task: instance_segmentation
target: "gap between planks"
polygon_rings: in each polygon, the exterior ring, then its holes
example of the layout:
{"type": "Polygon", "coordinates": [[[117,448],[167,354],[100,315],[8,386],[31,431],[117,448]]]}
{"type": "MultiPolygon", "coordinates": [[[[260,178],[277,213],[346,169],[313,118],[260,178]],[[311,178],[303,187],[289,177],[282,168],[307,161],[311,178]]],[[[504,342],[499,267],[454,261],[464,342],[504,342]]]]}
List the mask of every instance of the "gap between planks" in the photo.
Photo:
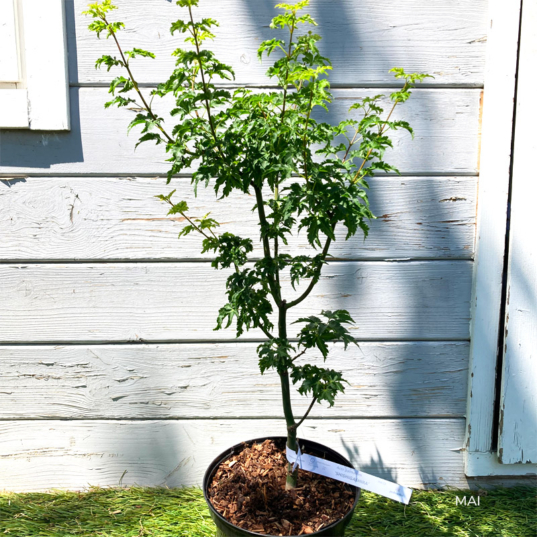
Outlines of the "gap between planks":
{"type": "MultiPolygon", "coordinates": [[[[267,416],[245,416],[229,417],[231,416],[219,416],[209,417],[205,416],[193,417],[161,417],[157,418],[153,417],[113,417],[93,417],[69,418],[55,417],[33,418],[16,417],[12,418],[0,418],[0,423],[7,422],[55,422],[59,421],[66,422],[94,421],[103,422],[144,422],[177,421],[175,422],[188,421],[205,420],[212,421],[223,420],[228,421],[257,420],[284,420],[283,415],[267,416]]],[[[461,421],[467,419],[463,416],[436,415],[420,416],[343,416],[338,415],[330,416],[318,416],[312,415],[307,418],[318,420],[328,421],[335,420],[369,421],[392,420],[400,421],[407,420],[441,420],[450,421],[457,420],[461,421]]]]}
{"type": "MultiPolygon", "coordinates": [[[[41,178],[45,177],[64,178],[89,178],[93,177],[98,178],[157,178],[167,179],[166,174],[160,173],[148,173],[144,172],[128,173],[75,173],[43,172],[35,173],[26,173],[22,174],[12,173],[0,173],[0,181],[18,180],[28,178],[41,178]]],[[[479,176],[479,172],[444,171],[428,172],[425,171],[421,172],[402,172],[398,174],[391,172],[375,176],[375,179],[409,177],[446,178],[469,177],[474,178],[479,176]]],[[[180,179],[191,179],[193,174],[192,172],[176,174],[171,180],[180,179]]],[[[293,178],[299,177],[294,174],[293,178]]]]}
{"type": "MultiPolygon", "coordinates": [[[[401,89],[403,85],[395,83],[367,83],[357,85],[353,84],[331,83],[329,88],[334,89],[364,90],[371,89],[401,89]]],[[[415,90],[425,89],[442,90],[453,90],[484,89],[483,83],[469,83],[449,84],[421,83],[415,90]]],[[[233,84],[214,84],[218,88],[222,88],[231,90],[243,88],[254,89],[264,89],[277,90],[282,88],[278,85],[264,84],[246,83],[241,85],[233,84]]],[[[110,83],[102,82],[89,83],[71,82],[69,87],[80,88],[109,88],[110,83]]],[[[159,83],[146,83],[138,83],[138,86],[144,88],[156,88],[159,83]]]]}
{"type": "MultiPolygon", "coordinates": [[[[188,258],[184,259],[180,258],[158,259],[154,258],[128,259],[103,259],[81,258],[79,259],[52,259],[48,260],[16,259],[0,259],[0,265],[21,265],[25,267],[29,265],[42,265],[65,264],[75,265],[80,264],[132,264],[149,263],[153,264],[166,263],[210,263],[215,259],[211,258],[188,258]]],[[[392,258],[387,258],[383,257],[377,258],[334,258],[328,259],[330,263],[366,262],[379,263],[399,263],[432,262],[473,261],[473,256],[469,257],[452,257],[448,258],[428,257],[392,258]]],[[[261,258],[251,258],[248,262],[256,262],[261,258]]]]}
{"type": "MultiPolygon", "coordinates": [[[[29,346],[33,347],[42,346],[52,347],[57,346],[94,346],[105,345],[109,346],[118,345],[155,345],[182,344],[186,345],[195,344],[226,344],[231,343],[235,344],[260,343],[266,342],[266,339],[254,338],[247,338],[233,339],[217,339],[213,340],[199,339],[155,340],[116,340],[112,341],[106,340],[70,340],[46,341],[18,342],[1,341],[0,348],[17,346],[18,347],[29,346]]],[[[360,339],[356,338],[359,343],[402,343],[406,344],[413,343],[468,343],[470,338],[466,339],[455,338],[429,339],[375,338],[366,338],[360,339]]],[[[287,338],[292,342],[297,342],[299,338],[287,338]]]]}

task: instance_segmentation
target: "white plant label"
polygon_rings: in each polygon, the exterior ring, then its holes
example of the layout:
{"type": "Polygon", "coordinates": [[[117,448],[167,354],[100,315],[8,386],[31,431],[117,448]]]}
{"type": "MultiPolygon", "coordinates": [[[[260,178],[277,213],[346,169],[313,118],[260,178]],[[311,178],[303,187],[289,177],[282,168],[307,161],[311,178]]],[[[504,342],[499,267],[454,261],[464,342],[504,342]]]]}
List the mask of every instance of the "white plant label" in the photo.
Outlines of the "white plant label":
{"type": "Polygon", "coordinates": [[[287,460],[294,465],[293,470],[298,466],[300,469],[328,477],[340,481],[347,483],[405,504],[409,503],[412,493],[411,489],[400,485],[339,464],[310,455],[302,453],[299,446],[298,454],[286,446],[286,450],[287,460]]]}

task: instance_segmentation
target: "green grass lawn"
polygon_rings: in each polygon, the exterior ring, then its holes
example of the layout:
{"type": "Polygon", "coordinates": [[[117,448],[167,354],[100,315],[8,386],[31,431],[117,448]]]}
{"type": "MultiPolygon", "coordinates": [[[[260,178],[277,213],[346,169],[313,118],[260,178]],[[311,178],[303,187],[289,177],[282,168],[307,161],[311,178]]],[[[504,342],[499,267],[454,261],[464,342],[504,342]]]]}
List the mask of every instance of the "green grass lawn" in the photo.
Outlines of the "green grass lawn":
{"type": "MultiPolygon", "coordinates": [[[[84,493],[62,492],[52,493],[0,494],[0,536],[23,537],[27,536],[58,537],[76,536],[139,537],[145,536],[202,537],[214,536],[215,531],[200,489],[155,489],[151,488],[97,489],[84,493]]],[[[537,489],[526,487],[480,492],[479,505],[456,505],[456,497],[474,497],[477,503],[478,492],[472,491],[415,491],[411,503],[405,506],[370,493],[364,492],[347,533],[348,537],[392,536],[419,537],[455,536],[460,537],[535,537],[537,533],[537,489]]]]}

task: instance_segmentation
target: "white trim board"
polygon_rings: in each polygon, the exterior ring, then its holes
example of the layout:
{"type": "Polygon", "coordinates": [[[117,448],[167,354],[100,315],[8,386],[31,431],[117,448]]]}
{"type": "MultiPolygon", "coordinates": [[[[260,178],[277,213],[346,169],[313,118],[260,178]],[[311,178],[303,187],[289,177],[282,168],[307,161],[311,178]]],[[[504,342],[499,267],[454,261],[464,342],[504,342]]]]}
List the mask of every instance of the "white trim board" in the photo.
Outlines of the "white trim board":
{"type": "Polygon", "coordinates": [[[495,476],[534,476],[537,472],[537,465],[533,464],[501,464],[496,453],[492,452],[485,453],[473,452],[469,452],[465,454],[465,472],[466,476],[480,477],[495,476]]]}
{"type": "Polygon", "coordinates": [[[537,465],[501,465],[492,451],[492,435],[493,429],[496,373],[505,247],[505,242],[510,172],[515,88],[521,4],[521,0],[514,0],[508,6],[501,0],[491,0],[489,7],[490,19],[482,121],[481,168],[479,183],[476,243],[476,258],[473,277],[471,335],[465,461],[467,476],[501,475],[524,475],[535,472],[537,465]]]}
{"type": "Polygon", "coordinates": [[[511,184],[511,210],[507,280],[507,292],[504,345],[501,377],[502,383],[500,402],[498,453],[499,461],[505,464],[516,463],[528,464],[537,463],[537,397],[535,390],[537,379],[537,244],[532,233],[537,224],[537,218],[534,208],[537,185],[529,172],[533,167],[532,160],[537,151],[537,141],[531,130],[533,126],[533,93],[537,80],[534,65],[537,54],[537,1],[523,3],[517,83],[516,123],[514,135],[513,168],[511,184]]]}

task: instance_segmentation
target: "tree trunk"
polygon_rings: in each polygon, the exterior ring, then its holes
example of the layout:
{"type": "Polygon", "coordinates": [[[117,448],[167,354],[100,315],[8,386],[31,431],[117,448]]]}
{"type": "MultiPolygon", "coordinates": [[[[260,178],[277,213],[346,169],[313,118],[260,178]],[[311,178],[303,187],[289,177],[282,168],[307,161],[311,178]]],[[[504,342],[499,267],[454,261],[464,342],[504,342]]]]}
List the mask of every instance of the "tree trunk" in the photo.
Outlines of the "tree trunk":
{"type": "MultiPolygon", "coordinates": [[[[294,451],[297,452],[297,439],[295,422],[292,409],[289,379],[289,374],[287,369],[279,371],[281,383],[283,407],[287,428],[287,446],[294,451]]],[[[279,310],[279,321],[278,323],[279,335],[280,340],[287,340],[286,321],[287,304],[283,300],[279,310]]],[[[298,467],[293,473],[291,463],[287,463],[286,490],[297,488],[298,467]]]]}

